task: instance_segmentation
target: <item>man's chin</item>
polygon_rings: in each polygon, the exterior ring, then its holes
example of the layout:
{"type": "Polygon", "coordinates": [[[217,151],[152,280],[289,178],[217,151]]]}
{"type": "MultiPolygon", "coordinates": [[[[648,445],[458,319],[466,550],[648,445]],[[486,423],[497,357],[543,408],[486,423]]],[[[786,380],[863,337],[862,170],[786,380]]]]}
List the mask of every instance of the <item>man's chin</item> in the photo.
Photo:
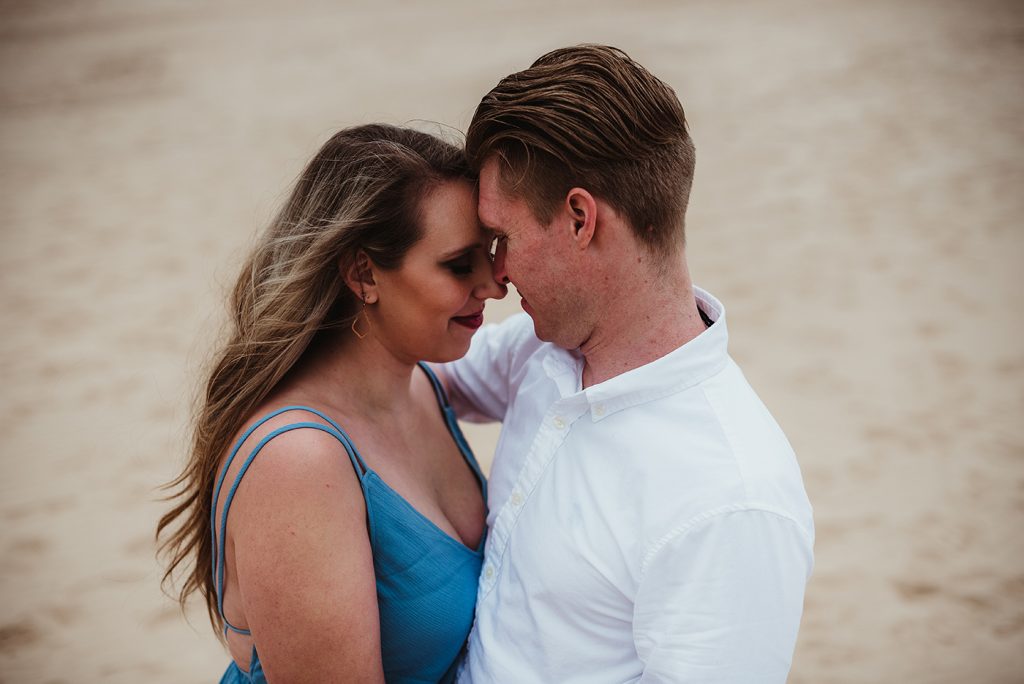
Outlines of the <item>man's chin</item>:
{"type": "Polygon", "coordinates": [[[533,320],[535,334],[538,338],[544,341],[552,341],[544,335],[544,326],[538,319],[537,313],[525,298],[521,298],[520,305],[523,310],[533,320]]]}
{"type": "Polygon", "coordinates": [[[535,336],[542,341],[556,344],[554,332],[540,321],[535,314],[528,312],[533,322],[535,336]]]}
{"type": "Polygon", "coordinates": [[[552,343],[565,349],[574,349],[578,347],[578,344],[566,344],[569,340],[565,339],[566,329],[560,331],[539,317],[535,309],[525,299],[521,299],[521,305],[524,311],[529,315],[533,322],[535,336],[542,341],[552,343]]]}
{"type": "Polygon", "coordinates": [[[544,341],[551,341],[545,335],[545,329],[542,323],[539,321],[535,311],[527,307],[525,300],[523,300],[523,309],[531,319],[533,323],[535,336],[544,341]]]}

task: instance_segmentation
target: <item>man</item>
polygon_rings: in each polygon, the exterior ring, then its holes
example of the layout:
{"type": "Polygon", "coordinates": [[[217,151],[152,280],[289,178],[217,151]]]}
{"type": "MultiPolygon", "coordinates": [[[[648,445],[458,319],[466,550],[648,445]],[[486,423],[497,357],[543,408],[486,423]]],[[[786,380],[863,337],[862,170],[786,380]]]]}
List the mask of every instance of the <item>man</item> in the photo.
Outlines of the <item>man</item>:
{"type": "Polygon", "coordinates": [[[672,90],[619,50],[602,46],[581,46],[548,52],[526,70],[503,79],[480,103],[467,134],[467,154],[480,173],[478,217],[496,234],[494,277],[517,286],[525,313],[479,331],[466,358],[444,367],[453,402],[462,417],[504,422],[489,483],[489,529],[475,621],[461,682],[784,682],[789,669],[812,562],[813,521],[792,447],[728,355],[725,309],[714,297],[691,284],[684,255],[684,217],[694,169],[694,151],[680,103],[672,90]]]}

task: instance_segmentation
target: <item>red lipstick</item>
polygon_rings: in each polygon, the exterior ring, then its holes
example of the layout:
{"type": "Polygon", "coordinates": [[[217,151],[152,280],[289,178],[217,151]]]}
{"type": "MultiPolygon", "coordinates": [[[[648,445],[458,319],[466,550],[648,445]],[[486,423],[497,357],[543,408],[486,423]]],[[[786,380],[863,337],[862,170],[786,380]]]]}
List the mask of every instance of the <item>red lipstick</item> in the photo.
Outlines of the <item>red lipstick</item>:
{"type": "Polygon", "coordinates": [[[470,329],[475,330],[483,324],[483,311],[482,311],[470,315],[453,317],[451,320],[470,329]]]}

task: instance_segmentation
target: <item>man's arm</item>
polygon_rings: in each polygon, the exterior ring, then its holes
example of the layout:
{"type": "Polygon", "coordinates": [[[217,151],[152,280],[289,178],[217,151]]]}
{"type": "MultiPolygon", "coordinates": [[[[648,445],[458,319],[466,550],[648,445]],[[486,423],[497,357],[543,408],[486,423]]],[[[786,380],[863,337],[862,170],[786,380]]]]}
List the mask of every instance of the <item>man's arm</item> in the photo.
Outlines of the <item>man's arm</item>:
{"type": "Polygon", "coordinates": [[[444,385],[458,417],[473,422],[490,422],[502,420],[514,393],[512,385],[515,371],[529,352],[539,344],[533,332],[532,320],[524,313],[513,316],[498,324],[484,325],[473,337],[469,352],[463,358],[441,365],[432,366],[444,385]]]}
{"type": "Polygon", "coordinates": [[[749,684],[784,683],[789,670],[802,611],[805,586],[813,563],[811,534],[786,515],[766,510],[730,507],[685,524],[652,546],[643,566],[634,612],[634,638],[639,658],[645,664],[641,683],[670,682],[749,684]]]}

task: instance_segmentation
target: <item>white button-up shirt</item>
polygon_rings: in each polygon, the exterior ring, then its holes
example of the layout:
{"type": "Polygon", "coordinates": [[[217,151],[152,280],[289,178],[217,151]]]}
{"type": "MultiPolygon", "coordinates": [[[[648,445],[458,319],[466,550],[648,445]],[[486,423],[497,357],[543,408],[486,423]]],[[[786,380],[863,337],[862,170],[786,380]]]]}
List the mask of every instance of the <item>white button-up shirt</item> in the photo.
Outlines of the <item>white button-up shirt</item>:
{"type": "Polygon", "coordinates": [[[789,669],[802,610],[804,587],[812,569],[813,521],[799,469],[789,442],[727,353],[727,332],[722,304],[698,288],[698,303],[715,323],[695,339],[658,360],[582,390],[582,356],[536,339],[531,320],[525,313],[479,330],[466,357],[445,367],[454,405],[462,418],[504,421],[489,482],[489,527],[475,621],[459,681],[515,683],[634,682],[784,682],[789,669]]]}

